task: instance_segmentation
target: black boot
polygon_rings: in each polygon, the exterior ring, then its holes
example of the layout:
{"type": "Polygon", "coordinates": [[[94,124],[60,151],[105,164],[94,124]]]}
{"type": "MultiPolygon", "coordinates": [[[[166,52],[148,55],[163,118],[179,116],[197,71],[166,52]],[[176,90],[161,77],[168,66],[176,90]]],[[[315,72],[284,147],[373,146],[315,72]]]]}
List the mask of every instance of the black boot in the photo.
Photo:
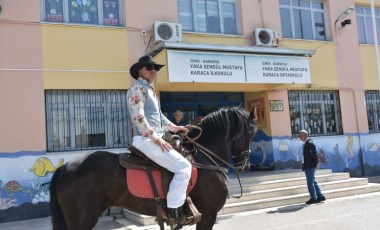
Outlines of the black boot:
{"type": "Polygon", "coordinates": [[[181,226],[180,221],[181,216],[183,216],[183,211],[184,207],[182,206],[181,206],[177,208],[167,208],[167,215],[169,219],[170,226],[172,230],[178,230],[182,228],[182,224],[181,226]]]}

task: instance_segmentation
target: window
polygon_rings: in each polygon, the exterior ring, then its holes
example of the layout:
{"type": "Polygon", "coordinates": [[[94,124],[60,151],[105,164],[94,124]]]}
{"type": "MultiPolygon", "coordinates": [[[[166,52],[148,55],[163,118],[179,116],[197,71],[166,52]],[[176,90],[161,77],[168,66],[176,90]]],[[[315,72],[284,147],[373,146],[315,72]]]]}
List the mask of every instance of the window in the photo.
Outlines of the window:
{"type": "Polygon", "coordinates": [[[118,148],[127,147],[129,142],[129,120],[127,116],[126,97],[126,91],[70,91],[50,90],[45,93],[46,104],[47,148],[48,152],[92,149],[113,148],[118,148]]]}
{"type": "Polygon", "coordinates": [[[178,8],[179,20],[182,25],[183,30],[185,31],[206,32],[211,33],[234,34],[238,34],[237,21],[237,13],[236,0],[178,0],[178,8]]]}
{"type": "Polygon", "coordinates": [[[324,8],[325,8],[323,2],[318,0],[280,0],[280,14],[281,18],[282,34],[284,38],[308,39],[309,40],[327,40],[327,36],[326,32],[327,30],[326,25],[327,25],[325,17],[324,8]]]}
{"type": "Polygon", "coordinates": [[[316,136],[339,135],[343,133],[341,123],[340,111],[339,94],[337,91],[289,91],[289,101],[291,124],[292,137],[298,137],[300,130],[306,130],[309,132],[309,136],[316,136]]]}
{"type": "Polygon", "coordinates": [[[366,91],[365,93],[365,97],[367,113],[369,132],[372,133],[380,133],[380,106],[379,91],[372,90],[370,91],[366,91]]]}
{"type": "Polygon", "coordinates": [[[80,24],[105,25],[110,26],[121,26],[120,11],[122,10],[120,7],[120,0],[44,0],[44,15],[43,20],[47,22],[73,23],[80,24]]]}
{"type": "MultiPolygon", "coordinates": [[[[357,22],[359,37],[359,42],[363,44],[374,44],[374,35],[372,19],[371,8],[365,7],[356,7],[355,12],[356,10],[357,22]]],[[[379,9],[375,9],[375,17],[377,34],[377,38],[380,42],[380,11],[379,9]]]]}

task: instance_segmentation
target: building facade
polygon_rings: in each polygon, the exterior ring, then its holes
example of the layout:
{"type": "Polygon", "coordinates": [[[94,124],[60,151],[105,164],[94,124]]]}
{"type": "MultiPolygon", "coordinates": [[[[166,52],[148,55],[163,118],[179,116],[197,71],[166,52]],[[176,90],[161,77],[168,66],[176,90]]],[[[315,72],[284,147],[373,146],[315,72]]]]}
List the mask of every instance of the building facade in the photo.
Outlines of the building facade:
{"type": "Polygon", "coordinates": [[[379,137],[380,129],[380,111],[378,62],[376,57],[375,34],[380,38],[380,1],[376,0],[373,15],[370,0],[264,0],[163,0],[159,1],[139,0],[38,0],[22,1],[0,0],[0,112],[0,222],[49,216],[49,200],[48,183],[55,169],[75,157],[101,149],[122,153],[131,141],[131,128],[126,106],[126,93],[132,82],[128,68],[144,54],[149,54],[166,66],[160,71],[156,87],[159,93],[163,110],[170,119],[177,109],[184,111],[185,122],[190,123],[224,106],[243,106],[247,109],[258,108],[258,132],[251,144],[251,169],[256,170],[276,170],[301,167],[302,143],[298,138],[298,131],[307,129],[316,144],[321,168],[328,168],[336,172],[347,172],[356,177],[380,175],[379,137]]]}

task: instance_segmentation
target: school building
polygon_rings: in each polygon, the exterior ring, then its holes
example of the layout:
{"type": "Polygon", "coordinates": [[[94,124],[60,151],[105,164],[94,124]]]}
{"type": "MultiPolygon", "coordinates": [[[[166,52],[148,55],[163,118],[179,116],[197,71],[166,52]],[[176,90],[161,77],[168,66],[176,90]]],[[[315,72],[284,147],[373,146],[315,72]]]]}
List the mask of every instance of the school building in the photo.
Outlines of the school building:
{"type": "Polygon", "coordinates": [[[159,94],[163,110],[169,119],[178,108],[183,111],[187,123],[225,106],[243,106],[248,110],[255,106],[258,110],[258,133],[251,142],[251,170],[278,170],[301,167],[302,143],[298,138],[299,130],[306,129],[316,144],[321,167],[331,169],[335,172],[349,172],[351,176],[359,177],[380,175],[380,105],[379,88],[380,74],[376,42],[380,39],[380,0],[375,0],[373,12],[370,0],[152,0],[32,0],[26,1],[0,0],[0,222],[49,216],[49,193],[47,184],[56,168],[76,157],[100,149],[118,153],[125,151],[131,140],[131,125],[127,115],[126,92],[133,82],[128,69],[144,54],[152,55],[157,63],[166,64],[159,73],[156,88],[159,94]]]}

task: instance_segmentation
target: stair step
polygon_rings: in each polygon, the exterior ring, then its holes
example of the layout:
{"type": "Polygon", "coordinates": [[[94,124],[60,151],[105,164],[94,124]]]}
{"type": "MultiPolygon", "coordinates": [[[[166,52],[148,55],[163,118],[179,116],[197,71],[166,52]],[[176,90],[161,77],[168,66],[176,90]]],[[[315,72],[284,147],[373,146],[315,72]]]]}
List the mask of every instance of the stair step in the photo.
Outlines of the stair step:
{"type": "MultiPolygon", "coordinates": [[[[249,211],[303,203],[310,198],[307,189],[305,175],[301,170],[285,170],[265,172],[258,172],[252,171],[239,174],[243,190],[243,196],[239,199],[228,199],[222,210],[217,214],[230,214],[238,212],[249,211]]],[[[368,183],[368,178],[350,178],[348,173],[334,173],[329,169],[320,169],[316,171],[316,178],[323,192],[327,199],[337,198],[380,191],[380,184],[376,184],[368,183]]],[[[155,217],[143,215],[124,209],[125,218],[130,220],[141,226],[155,225],[155,217]]],[[[240,188],[238,180],[235,175],[229,175],[229,179],[228,185],[230,194],[240,195],[240,188]]]]}
{"type": "MultiPolygon", "coordinates": [[[[226,203],[234,203],[251,200],[256,200],[268,198],[286,196],[298,194],[303,193],[307,193],[306,181],[301,185],[294,186],[278,187],[273,189],[254,191],[246,193],[243,193],[243,196],[241,198],[237,199],[232,198],[228,199],[226,203]]],[[[330,181],[322,183],[318,183],[322,191],[330,190],[349,187],[364,185],[368,184],[368,178],[351,178],[343,180],[335,181],[330,181]]],[[[236,193],[235,196],[241,193],[236,193]]]]}
{"type": "MultiPolygon", "coordinates": [[[[305,177],[305,174],[299,169],[292,169],[290,170],[282,170],[266,172],[260,172],[252,171],[240,173],[239,174],[240,181],[243,183],[247,183],[247,181],[251,183],[255,183],[271,181],[276,180],[282,180],[296,178],[301,177],[305,177]]],[[[238,185],[239,183],[236,174],[231,173],[229,176],[229,182],[231,186],[238,185]]],[[[318,169],[315,173],[316,176],[320,175],[331,174],[332,174],[332,170],[330,169],[318,169]]]]}
{"type": "MultiPolygon", "coordinates": [[[[229,214],[239,212],[256,210],[294,204],[303,203],[309,199],[310,197],[308,193],[303,193],[301,194],[264,199],[249,201],[226,204],[218,214],[229,214]]],[[[363,185],[346,188],[342,188],[330,190],[323,191],[324,195],[327,199],[350,196],[360,194],[376,192],[380,191],[380,184],[366,184],[368,185],[363,185]]]]}
{"type": "MultiPolygon", "coordinates": [[[[281,187],[287,187],[292,186],[303,185],[306,183],[306,179],[304,175],[300,177],[296,177],[288,179],[276,180],[260,182],[254,182],[248,181],[242,182],[242,185],[243,193],[246,193],[254,191],[265,190],[281,187]]],[[[334,173],[332,174],[327,174],[317,175],[316,178],[319,183],[329,182],[330,181],[334,181],[345,180],[350,178],[348,173],[334,173]]],[[[229,191],[231,194],[240,193],[240,186],[238,185],[230,185],[229,183],[229,191]]]]}

